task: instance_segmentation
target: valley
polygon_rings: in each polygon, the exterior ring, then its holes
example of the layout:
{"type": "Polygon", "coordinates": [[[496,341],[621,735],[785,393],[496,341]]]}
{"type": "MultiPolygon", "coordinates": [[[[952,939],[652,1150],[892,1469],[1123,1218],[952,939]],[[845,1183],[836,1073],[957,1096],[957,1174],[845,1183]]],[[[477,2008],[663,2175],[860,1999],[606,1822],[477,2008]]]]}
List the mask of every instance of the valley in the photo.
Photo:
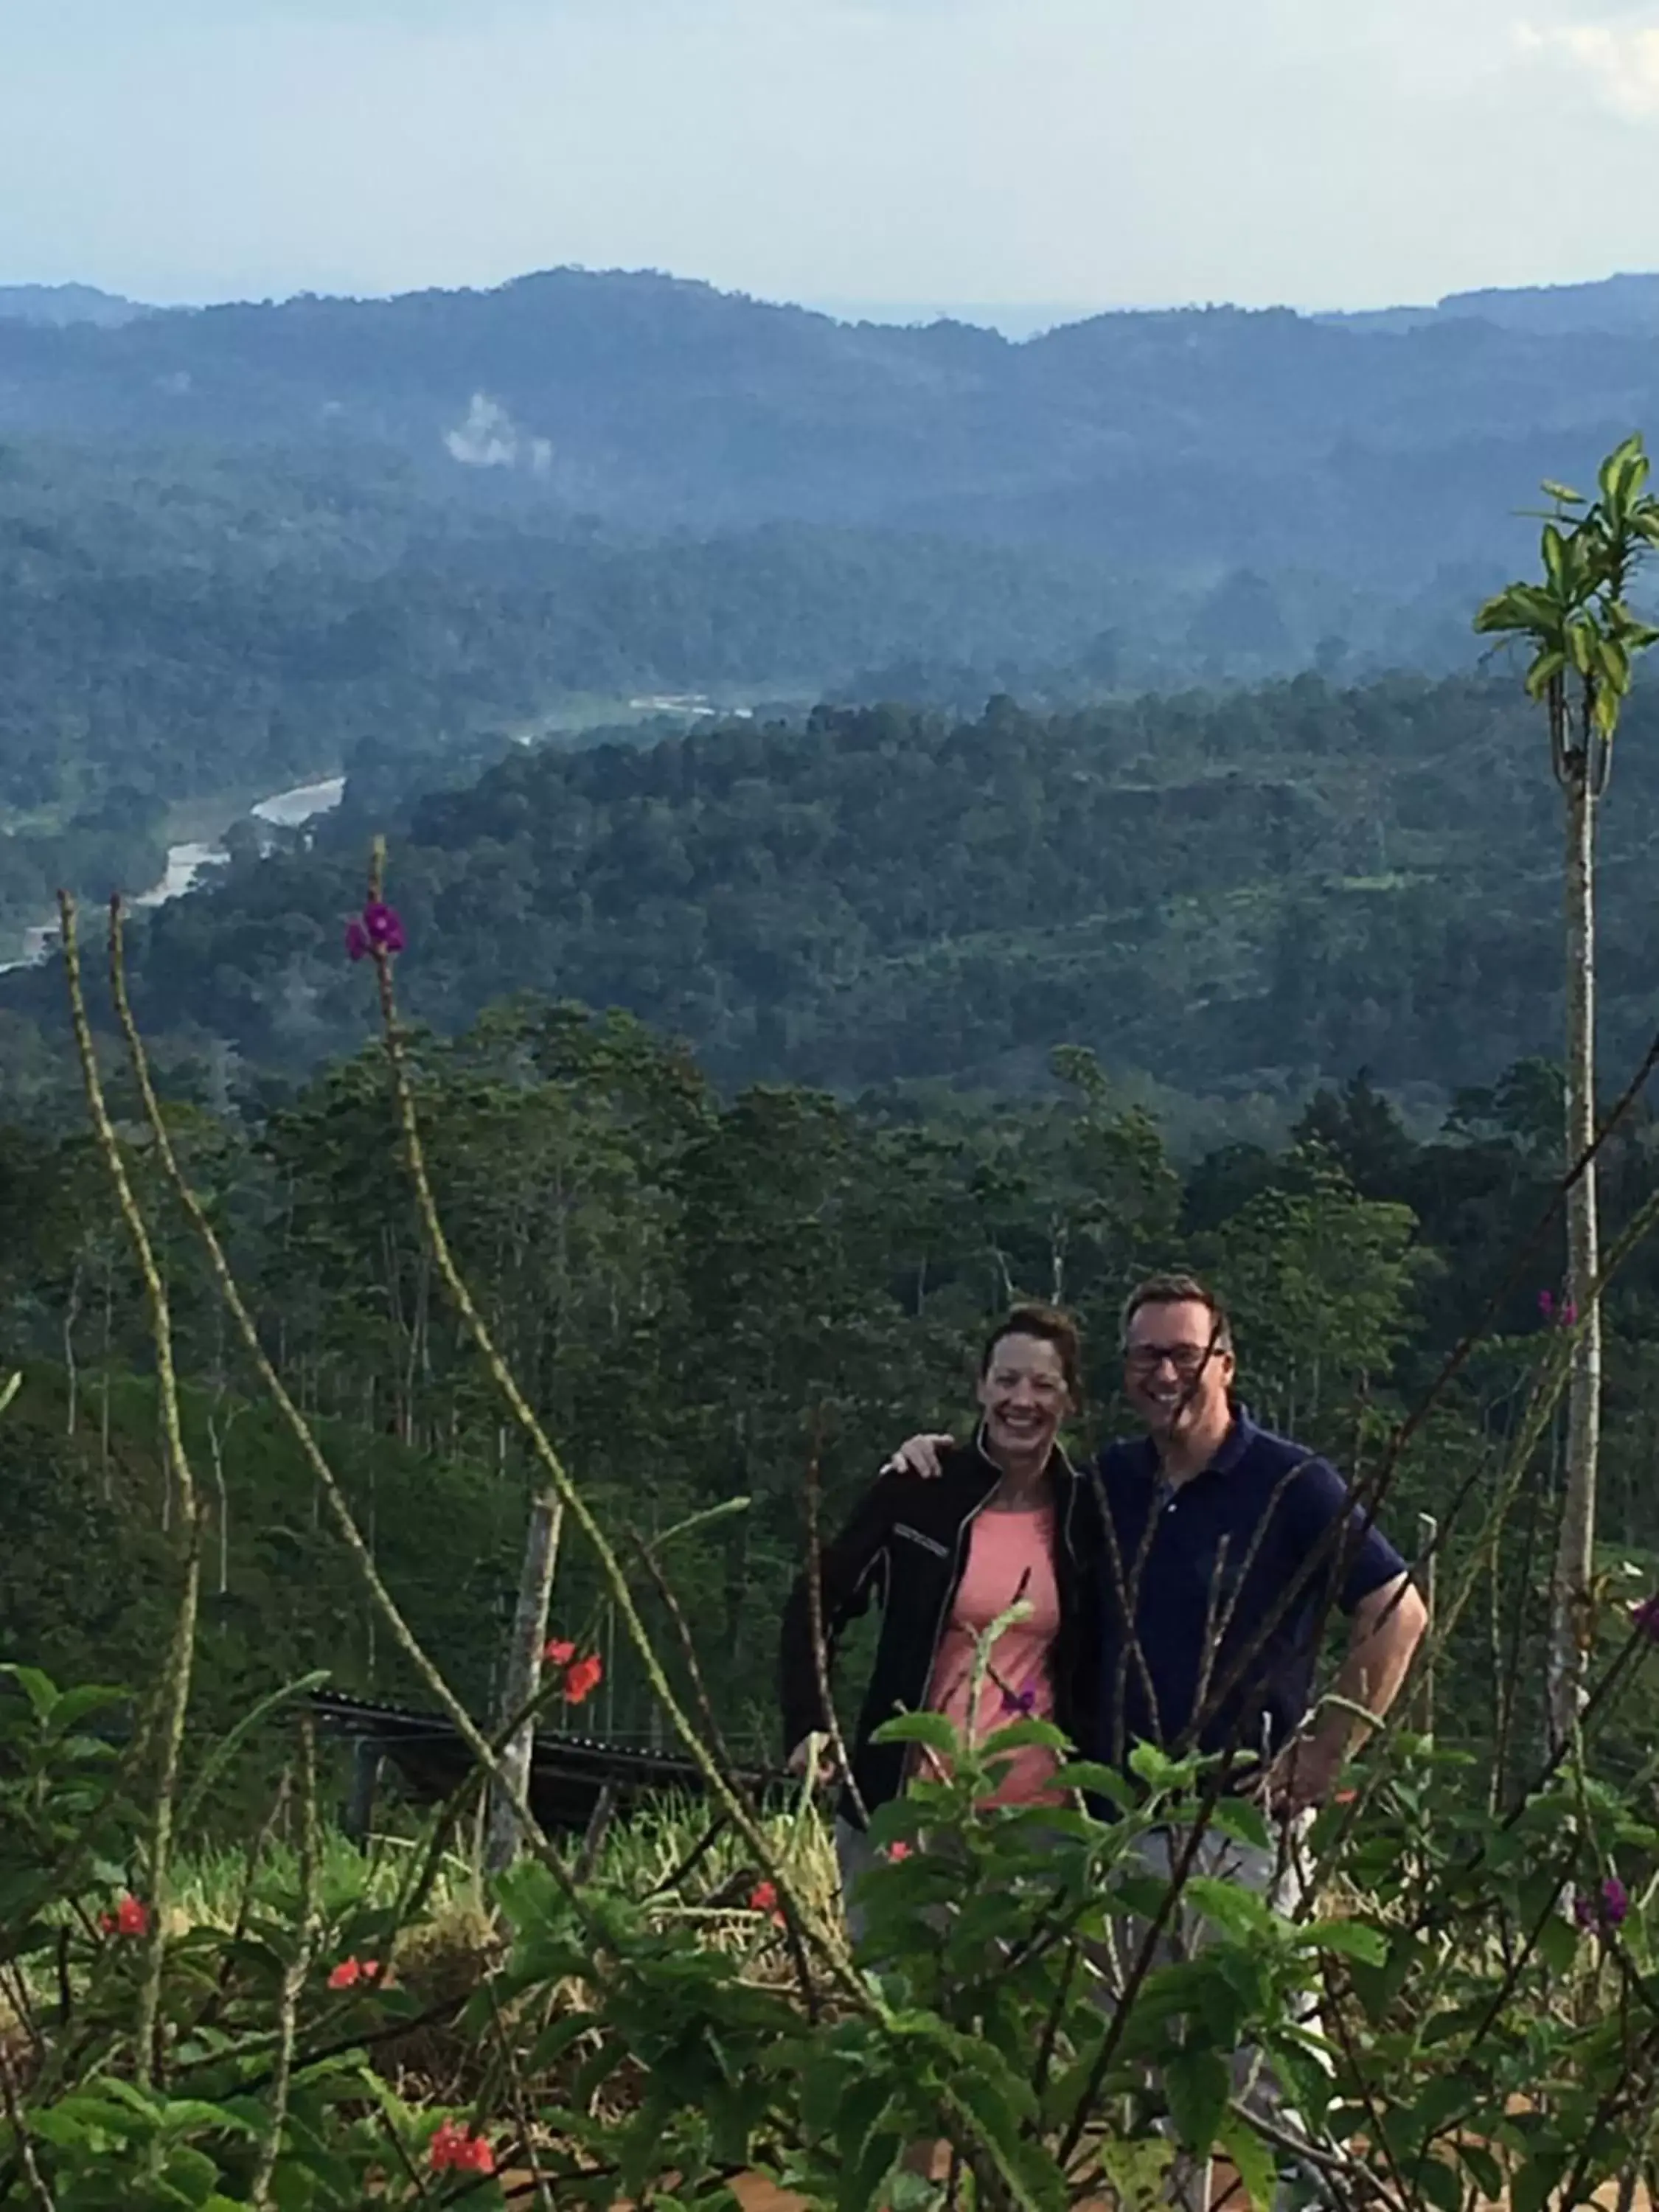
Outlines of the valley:
{"type": "MultiPolygon", "coordinates": [[[[1655,280],[1349,316],[1232,309],[1124,313],[1044,333],[841,321],[654,274],[550,270],[491,289],[153,310],[78,288],[0,288],[0,2204],[693,2203],[941,2212],[906,2152],[945,2136],[962,2154],[945,2192],[967,2212],[1029,2212],[1164,2195],[1171,2142],[1225,2154],[1262,2209],[1298,2147],[1234,2094],[1228,2057],[1269,2046],[1314,2117],[1316,2185],[1347,2212],[1650,2202],[1655,2085],[1659,701],[1639,549],[1593,571],[1612,492],[1565,537],[1518,513],[1542,477],[1592,470],[1632,416],[1659,427],[1655,280]],[[800,1723],[781,1622],[898,1492],[897,1523],[811,1631],[815,1694],[848,1722],[910,1539],[932,1577],[921,1618],[938,1650],[975,1526],[1030,1521],[1055,1592],[1026,1689],[1002,1683],[992,1742],[872,1697],[883,1727],[939,1754],[899,1756],[869,1874],[873,1933],[853,1955],[829,1796],[781,1772],[800,1723]],[[1295,1620],[1288,1764],[1334,1711],[1338,1747],[1285,1834],[1318,1850],[1316,1917],[1292,1921],[1224,1856],[1170,1908],[1203,1923],[1146,1981],[1106,1992],[1102,1929],[1142,1925],[1188,1816],[1211,1843],[1276,1853],[1257,1800],[1192,1730],[1207,1724],[1212,1664],[1270,1528],[1295,1620]],[[1164,1620],[1107,1558],[1121,1490],[1198,1626],[1190,1729],[1150,1729],[1130,1753],[1090,1719],[1164,1620]],[[1627,647],[1544,657],[1546,712],[1474,618],[1486,594],[1541,560],[1627,647]],[[1595,802],[1595,1024],[1582,908],[1563,893],[1571,715],[1621,707],[1595,802]],[[1091,1762],[1057,1810],[992,1803],[1000,1743],[1064,1755],[1036,1686],[1091,1762]],[[1243,1566],[1226,1532],[1174,1536],[1242,1491],[1245,1454],[1290,1452],[1243,1566]],[[533,1729],[538,1759],[597,1760],[578,1829],[514,1804],[533,1729]],[[405,1765],[331,1734],[319,1693],[398,1709],[405,1765]],[[696,1790],[636,1798],[596,1776],[673,1747],[696,1790]],[[1388,1681],[1386,1592],[1425,1594],[1428,1640],[1388,1681]],[[1382,1579],[1338,1577],[1336,1542],[1373,1513],[1394,1543],[1382,1579]],[[883,1468],[906,1437],[960,1440],[930,1492],[883,1468]],[[1182,1468],[1181,1425],[1204,1389],[1217,1417],[1182,1468]],[[1136,1337],[1196,1309],[1208,1341],[1136,1337]],[[59,889],[73,901],[78,966],[53,941],[59,889]],[[106,902],[127,899],[112,987],[106,902]]],[[[1005,1599],[951,1613],[989,1682],[1005,1599]]]]}

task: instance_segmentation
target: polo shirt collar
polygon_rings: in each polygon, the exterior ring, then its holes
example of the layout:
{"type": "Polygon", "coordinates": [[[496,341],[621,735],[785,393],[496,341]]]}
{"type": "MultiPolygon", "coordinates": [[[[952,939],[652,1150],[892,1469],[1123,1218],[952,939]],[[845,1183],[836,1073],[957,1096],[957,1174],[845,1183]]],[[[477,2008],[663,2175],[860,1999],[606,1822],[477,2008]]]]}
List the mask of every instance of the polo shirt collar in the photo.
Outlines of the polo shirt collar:
{"type": "Polygon", "coordinates": [[[1224,1474],[1235,1468],[1249,1449],[1261,1431],[1246,1407],[1236,1403],[1232,1422],[1227,1434],[1210,1463],[1210,1471],[1224,1474]]]}
{"type": "MultiPolygon", "coordinates": [[[[1237,1467],[1261,1432],[1246,1406],[1236,1402],[1228,1433],[1206,1468],[1198,1471],[1192,1480],[1210,1473],[1228,1474],[1237,1467]]],[[[1156,1445],[1151,1436],[1143,1436],[1133,1447],[1142,1471],[1156,1481],[1162,1471],[1156,1445]]]]}

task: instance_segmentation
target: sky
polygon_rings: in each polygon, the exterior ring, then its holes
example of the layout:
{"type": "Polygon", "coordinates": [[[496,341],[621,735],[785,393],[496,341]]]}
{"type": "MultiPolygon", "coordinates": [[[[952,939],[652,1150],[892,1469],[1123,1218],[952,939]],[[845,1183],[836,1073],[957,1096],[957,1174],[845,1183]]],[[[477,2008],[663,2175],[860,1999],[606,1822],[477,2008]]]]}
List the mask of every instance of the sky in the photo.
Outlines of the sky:
{"type": "Polygon", "coordinates": [[[769,298],[908,307],[989,303],[1030,312],[1214,301],[1340,308],[1422,301],[1467,287],[1585,280],[1659,261],[1659,0],[0,0],[0,283],[85,281],[155,302],[490,283],[545,266],[654,267],[769,298]]]}

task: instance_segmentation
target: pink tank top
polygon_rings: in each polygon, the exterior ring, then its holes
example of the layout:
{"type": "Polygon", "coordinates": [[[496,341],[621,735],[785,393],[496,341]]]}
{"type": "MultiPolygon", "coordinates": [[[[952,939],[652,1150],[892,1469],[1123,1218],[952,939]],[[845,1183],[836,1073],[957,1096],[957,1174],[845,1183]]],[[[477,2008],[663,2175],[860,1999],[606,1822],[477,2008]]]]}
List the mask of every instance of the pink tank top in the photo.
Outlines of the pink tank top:
{"type": "MultiPolygon", "coordinates": [[[[1023,1715],[1050,1718],[1054,1706],[1049,1654],[1060,1627],[1059,1598],[1053,1558],[1054,1508],[1048,1504],[1018,1512],[981,1511],[972,1526],[966,1566],[935,1659],[928,1697],[929,1708],[946,1716],[961,1733],[976,1742],[1023,1715]],[[1032,1608],[1026,1617],[1004,1630],[991,1650],[975,1711],[970,1713],[978,1637],[988,1632],[1018,1596],[1032,1608]]],[[[1059,1802],[1062,1794],[1053,1787],[1055,1757],[1040,1747],[1027,1747],[1011,1755],[1005,1778],[988,1802],[1010,1804],[1059,1802]]]]}

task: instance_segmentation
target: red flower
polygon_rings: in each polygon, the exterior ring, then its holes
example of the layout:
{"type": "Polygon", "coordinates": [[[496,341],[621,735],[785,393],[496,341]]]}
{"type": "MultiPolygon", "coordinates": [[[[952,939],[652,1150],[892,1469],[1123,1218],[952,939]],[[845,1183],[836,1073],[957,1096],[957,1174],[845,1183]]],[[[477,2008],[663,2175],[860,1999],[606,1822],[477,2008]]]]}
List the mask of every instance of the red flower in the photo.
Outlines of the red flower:
{"type": "Polygon", "coordinates": [[[885,1856],[891,1863],[901,1863],[912,1854],[913,1847],[909,1843],[899,1839],[887,1847],[885,1856]]]}
{"type": "Polygon", "coordinates": [[[495,2172],[495,2156],[487,2140],[452,2122],[444,2121],[433,2136],[429,2150],[429,2161],[434,2171],[471,2172],[487,2175],[495,2172]]]}
{"type": "Polygon", "coordinates": [[[98,1923],[100,1932],[136,1938],[146,1936],[150,1927],[149,1907],[129,1893],[120,1899],[114,1914],[107,1912],[100,1915],[98,1923]]]}
{"type": "Polygon", "coordinates": [[[544,1648],[543,1656],[545,1661],[556,1666],[568,1666],[575,1657],[575,1645],[573,1642],[555,1638],[548,1641],[544,1648]]]}
{"type": "Polygon", "coordinates": [[[767,1914],[775,1926],[782,1929],[787,1924],[784,1914],[779,1908],[779,1896],[775,1884],[768,1879],[760,1882],[751,1892],[748,1900],[749,1908],[756,1912],[767,1914]]]}
{"type": "Polygon", "coordinates": [[[602,1680],[604,1671],[602,1660],[596,1655],[591,1654],[568,1665],[562,1691],[563,1700],[573,1705],[583,1703],[602,1680]]]}
{"type": "Polygon", "coordinates": [[[378,1978],[380,1972],[379,1961],[372,1960],[360,1960],[354,1955],[343,1960],[333,1967],[327,1978],[327,1985],[331,1990],[338,1990],[354,1987],[360,1982],[373,1982],[378,1978]]]}

